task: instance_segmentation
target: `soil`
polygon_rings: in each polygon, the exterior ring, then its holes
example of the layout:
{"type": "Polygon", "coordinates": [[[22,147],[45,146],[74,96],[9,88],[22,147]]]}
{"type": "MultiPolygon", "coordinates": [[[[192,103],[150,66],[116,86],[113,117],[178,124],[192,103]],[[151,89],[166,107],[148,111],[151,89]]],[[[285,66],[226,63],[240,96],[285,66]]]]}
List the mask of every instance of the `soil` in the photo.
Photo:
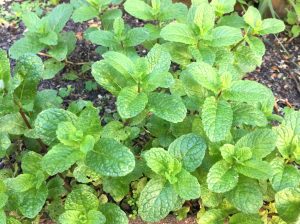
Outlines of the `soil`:
{"type": "MultiPolygon", "coordinates": [[[[299,54],[300,50],[300,38],[290,39],[285,32],[276,37],[272,34],[264,39],[266,47],[266,54],[264,57],[262,66],[246,76],[246,79],[255,80],[271,88],[276,98],[276,110],[280,113],[285,106],[300,108],[300,58],[299,54]]],[[[94,105],[101,108],[101,114],[112,114],[116,112],[115,105],[115,99],[112,95],[98,85],[96,90],[88,91],[84,88],[87,80],[94,80],[89,71],[79,75],[79,78],[74,81],[66,80],[65,77],[67,73],[74,71],[78,74],[81,68],[79,65],[68,64],[62,72],[54,78],[50,80],[43,80],[38,88],[43,89],[54,89],[58,90],[62,87],[70,85],[75,89],[69,96],[64,98],[64,105],[67,106],[72,101],[80,99],[93,101],[94,105]]],[[[81,25],[73,23],[72,21],[68,22],[65,31],[75,31],[78,40],[76,49],[68,59],[75,63],[93,61],[98,61],[101,57],[95,51],[96,47],[87,41],[83,40],[82,36],[87,27],[99,24],[96,20],[81,25]]],[[[8,24],[0,24],[0,48],[7,50],[17,40],[22,37],[25,28],[22,23],[12,23],[8,24]]],[[[190,217],[183,221],[177,221],[174,216],[169,216],[164,220],[156,224],[196,224],[195,218],[190,217]]],[[[133,26],[144,26],[143,22],[137,19],[133,18],[130,15],[124,14],[124,20],[133,26]]],[[[130,224],[147,224],[139,219],[130,221],[130,224]]],[[[8,9],[11,2],[6,1],[3,8],[8,9]]],[[[145,55],[145,50],[139,47],[138,50],[141,55],[145,55]]],[[[15,62],[11,61],[12,67],[15,62]]],[[[47,221],[41,223],[50,223],[47,221]]]]}

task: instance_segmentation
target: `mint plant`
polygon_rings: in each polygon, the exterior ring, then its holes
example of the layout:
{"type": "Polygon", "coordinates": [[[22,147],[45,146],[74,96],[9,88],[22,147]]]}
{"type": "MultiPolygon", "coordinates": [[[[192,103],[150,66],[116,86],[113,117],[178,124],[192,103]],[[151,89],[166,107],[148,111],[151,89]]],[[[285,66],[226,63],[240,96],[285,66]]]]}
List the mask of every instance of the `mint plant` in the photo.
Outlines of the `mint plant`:
{"type": "Polygon", "coordinates": [[[290,32],[291,34],[294,38],[299,36],[300,32],[300,20],[299,22],[300,14],[300,9],[299,11],[300,6],[300,2],[297,0],[291,0],[289,1],[288,1],[292,8],[289,10],[288,11],[286,19],[287,23],[292,26],[290,32]]]}
{"type": "Polygon", "coordinates": [[[256,8],[249,7],[242,17],[233,11],[236,1],[207,0],[193,1],[189,9],[181,3],[173,3],[168,0],[154,1],[128,0],[124,3],[124,11],[147,24],[143,27],[130,27],[121,16],[122,5],[115,7],[117,2],[88,0],[59,5],[42,18],[32,13],[24,15],[23,20],[28,29],[24,37],[16,42],[10,50],[10,55],[17,61],[14,69],[10,69],[10,61],[5,51],[0,50],[0,167],[0,201],[0,223],[37,223],[46,218],[56,223],[82,223],[125,224],[129,222],[128,216],[132,218],[139,216],[146,222],[160,221],[172,212],[182,218],[199,205],[197,220],[200,224],[223,223],[235,224],[244,223],[299,223],[300,189],[300,149],[299,110],[284,109],[284,116],[274,114],[275,97],[270,89],[257,82],[243,79],[246,73],[251,71],[261,64],[265,48],[260,36],[280,32],[285,28],[283,22],[275,19],[263,19],[256,8]],[[96,18],[101,20],[101,29],[91,28],[86,31],[84,37],[98,46],[97,52],[104,52],[100,60],[92,63],[92,75],[97,83],[116,97],[116,113],[104,113],[90,101],[81,100],[64,102],[58,95],[63,96],[65,92],[46,89],[38,91],[41,80],[50,78],[63,68],[68,56],[74,48],[76,39],[72,33],[62,31],[71,16],[76,23],[96,18]],[[139,44],[147,50],[145,57],[135,50],[139,44]],[[43,62],[34,52],[49,58],[43,62]]]}
{"type": "Polygon", "coordinates": [[[69,4],[61,4],[56,7],[47,15],[41,18],[35,13],[31,12],[23,15],[22,20],[27,28],[28,30],[25,34],[25,36],[14,43],[9,52],[11,57],[15,60],[24,54],[29,53],[35,54],[45,50],[48,54],[42,54],[50,58],[45,63],[46,68],[45,75],[46,78],[52,78],[57,73],[64,68],[64,64],[62,61],[66,59],[68,55],[70,55],[75,48],[76,42],[77,41],[74,32],[64,32],[63,29],[65,25],[68,21],[71,16],[73,11],[73,7],[69,4]]]}
{"type": "Polygon", "coordinates": [[[148,39],[148,32],[143,28],[135,28],[131,29],[125,26],[123,19],[119,17],[114,20],[113,27],[113,31],[98,30],[89,32],[87,35],[87,39],[93,43],[108,48],[104,50],[108,50],[122,52],[127,55],[136,54],[134,47],[142,43],[148,39]]]}
{"type": "Polygon", "coordinates": [[[73,14],[72,13],[72,18],[76,23],[81,22],[87,21],[92,19],[97,18],[102,21],[102,26],[106,29],[107,29],[112,26],[114,20],[122,15],[122,13],[120,9],[113,9],[109,8],[110,4],[118,3],[118,1],[108,0],[101,1],[95,0],[83,0],[85,1],[77,0],[71,0],[71,4],[75,7],[73,14]]]}

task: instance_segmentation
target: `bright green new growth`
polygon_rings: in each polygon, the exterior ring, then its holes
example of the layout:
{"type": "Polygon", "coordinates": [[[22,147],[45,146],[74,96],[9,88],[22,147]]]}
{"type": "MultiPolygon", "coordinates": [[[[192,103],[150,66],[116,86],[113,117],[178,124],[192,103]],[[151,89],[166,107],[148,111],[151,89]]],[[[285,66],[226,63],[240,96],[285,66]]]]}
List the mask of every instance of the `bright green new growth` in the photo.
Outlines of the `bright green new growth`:
{"type": "Polygon", "coordinates": [[[10,48],[10,56],[17,60],[13,76],[10,70],[10,62],[5,51],[0,50],[0,157],[5,161],[9,158],[17,158],[12,168],[0,170],[0,223],[38,222],[44,214],[56,223],[115,224],[128,224],[127,214],[123,211],[129,204],[132,218],[138,215],[146,222],[157,222],[172,212],[182,218],[190,208],[186,200],[201,205],[198,220],[200,224],[222,223],[227,222],[231,224],[248,223],[258,224],[267,219],[273,223],[299,223],[300,183],[300,174],[297,167],[300,163],[300,111],[286,110],[283,118],[272,113],[275,99],[271,90],[259,83],[242,78],[261,64],[265,49],[261,35],[278,33],[284,30],[283,22],[276,19],[263,19],[256,8],[250,6],[242,17],[233,12],[236,0],[195,0],[189,9],[181,3],[173,3],[169,0],[127,0],[124,4],[125,11],[137,19],[141,19],[146,23],[144,27],[131,27],[123,20],[121,10],[115,7],[117,1],[73,0],[68,4],[60,4],[42,18],[33,13],[24,14],[23,21],[29,31],[10,48]],[[102,59],[92,64],[92,75],[101,86],[116,97],[116,113],[108,116],[91,102],[80,100],[61,105],[63,101],[56,90],[38,90],[40,80],[51,78],[65,67],[66,59],[74,49],[76,41],[75,34],[62,30],[70,18],[75,22],[81,22],[96,18],[101,20],[101,27],[87,29],[83,38],[99,46],[96,51],[101,54],[102,59]],[[43,63],[41,59],[32,54],[45,51],[50,58],[43,63]],[[141,45],[146,52],[137,52],[135,47],[141,45]],[[279,124],[272,127],[275,120],[279,124]]]}

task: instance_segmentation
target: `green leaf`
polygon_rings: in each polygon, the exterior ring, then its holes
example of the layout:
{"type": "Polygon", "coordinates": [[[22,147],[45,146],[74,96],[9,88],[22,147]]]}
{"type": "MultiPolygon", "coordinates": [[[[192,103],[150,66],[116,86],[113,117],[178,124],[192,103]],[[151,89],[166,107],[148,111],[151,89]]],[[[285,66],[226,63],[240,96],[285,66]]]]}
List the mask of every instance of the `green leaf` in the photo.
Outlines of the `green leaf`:
{"type": "Polygon", "coordinates": [[[198,41],[193,31],[188,25],[181,23],[174,22],[169,24],[162,29],[160,34],[162,38],[168,41],[177,42],[192,45],[196,45],[198,41]]]}
{"type": "Polygon", "coordinates": [[[230,217],[229,224],[242,224],[240,223],[247,224],[263,224],[263,222],[258,215],[252,215],[241,213],[237,213],[230,217]]]}
{"type": "Polygon", "coordinates": [[[243,39],[243,37],[240,29],[232,27],[226,26],[221,26],[214,28],[212,31],[212,39],[210,45],[213,47],[224,47],[236,44],[243,39]]]}
{"type": "Polygon", "coordinates": [[[299,211],[300,203],[300,188],[287,188],[281,191],[280,191],[275,194],[275,205],[280,217],[285,221],[288,223],[298,223],[300,220],[300,209],[299,211]]]}
{"type": "Polygon", "coordinates": [[[127,32],[126,37],[124,41],[124,45],[128,47],[133,47],[138,45],[142,43],[148,39],[149,35],[145,28],[134,28],[132,29],[131,29],[127,32]]]}
{"type": "Polygon", "coordinates": [[[182,164],[183,168],[190,172],[192,172],[196,170],[201,164],[204,157],[207,146],[203,138],[195,134],[186,134],[188,135],[183,135],[175,140],[175,141],[171,143],[168,149],[169,153],[182,162],[182,164]]]}
{"type": "Polygon", "coordinates": [[[170,184],[163,179],[159,178],[154,178],[149,181],[141,193],[139,198],[138,205],[138,212],[142,219],[147,222],[154,222],[159,221],[167,216],[175,207],[177,205],[178,197],[176,193],[173,189],[170,184]]]}
{"type": "Polygon", "coordinates": [[[46,47],[44,44],[40,43],[37,41],[28,37],[25,37],[18,40],[10,47],[9,52],[10,57],[14,59],[18,59],[21,56],[28,53],[32,53],[35,54],[39,52],[45,48],[46,47]]]}
{"type": "Polygon", "coordinates": [[[66,211],[62,214],[59,216],[59,223],[63,224],[67,224],[74,223],[78,222],[79,218],[85,218],[83,219],[87,220],[87,218],[85,214],[83,212],[75,210],[69,210],[67,211],[66,211]]]}
{"type": "Polygon", "coordinates": [[[58,144],[53,147],[48,152],[43,158],[42,160],[42,164],[43,170],[44,170],[50,175],[54,175],[58,173],[61,173],[67,170],[75,163],[82,158],[83,158],[83,154],[78,150],[76,150],[62,144],[58,144]]]}
{"type": "Polygon", "coordinates": [[[162,148],[151,148],[150,150],[146,151],[143,155],[144,159],[146,160],[147,166],[151,168],[154,172],[169,179],[174,180],[171,178],[174,178],[181,170],[181,163],[176,159],[171,156],[170,153],[162,148]]]}
{"type": "Polygon", "coordinates": [[[49,145],[53,144],[53,143],[57,142],[56,137],[56,130],[59,123],[67,121],[74,122],[77,118],[73,113],[66,111],[62,109],[53,108],[49,108],[49,109],[42,111],[37,117],[34,124],[35,128],[35,131],[38,137],[45,143],[49,145]]]}
{"type": "Polygon", "coordinates": [[[231,167],[231,165],[224,160],[221,160],[214,164],[210,169],[207,177],[208,189],[214,192],[219,193],[223,193],[229,191],[235,187],[237,185],[239,177],[238,173],[231,167]]]}
{"type": "Polygon", "coordinates": [[[285,30],[285,26],[283,21],[278,19],[271,18],[269,19],[264,19],[262,23],[262,27],[260,31],[258,32],[262,35],[270,34],[274,34],[279,33],[285,30]]]}
{"type": "Polygon", "coordinates": [[[93,150],[88,152],[86,156],[86,160],[85,162],[87,166],[97,173],[101,175],[108,176],[124,176],[129,173],[134,169],[135,165],[135,160],[134,156],[130,151],[130,149],[113,139],[101,138],[95,145],[93,150]]]}
{"type": "Polygon", "coordinates": [[[35,178],[33,175],[29,174],[21,174],[17,176],[18,177],[8,179],[7,186],[14,191],[18,193],[22,193],[27,191],[34,187],[35,178]]]}
{"type": "Polygon", "coordinates": [[[268,112],[272,112],[275,100],[272,91],[263,85],[257,82],[248,80],[242,80],[234,82],[228,91],[224,92],[223,97],[226,99],[235,101],[240,102],[245,102],[251,104],[261,103],[263,107],[263,109],[265,108],[268,112]]]}
{"type": "Polygon", "coordinates": [[[106,53],[103,56],[105,60],[105,62],[112,66],[115,69],[123,75],[129,77],[131,76],[135,69],[135,66],[131,59],[129,58],[125,55],[121,53],[110,51],[106,53]]]}
{"type": "Polygon", "coordinates": [[[40,38],[39,37],[38,41],[46,45],[57,45],[58,41],[58,34],[57,36],[56,32],[52,31],[50,31],[44,35],[40,38]]]}
{"type": "Polygon", "coordinates": [[[166,94],[162,93],[151,93],[149,96],[149,110],[157,116],[167,121],[174,123],[182,122],[186,116],[187,110],[184,104],[179,96],[166,94]]]}
{"type": "Polygon", "coordinates": [[[143,93],[138,92],[137,88],[133,87],[128,87],[121,90],[118,96],[116,104],[117,106],[118,112],[123,119],[131,118],[136,116],[142,112],[145,108],[148,102],[148,99],[146,94],[142,92],[143,93]]]}
{"type": "Polygon", "coordinates": [[[124,9],[131,15],[139,19],[146,20],[151,20],[155,19],[152,13],[152,8],[147,4],[143,1],[139,0],[127,0],[124,5],[124,9]]]}
{"type": "Polygon", "coordinates": [[[42,76],[43,79],[50,79],[54,78],[56,74],[60,72],[65,66],[65,64],[54,59],[49,59],[44,62],[45,69],[44,72],[42,76]]]}
{"type": "Polygon", "coordinates": [[[206,34],[209,31],[214,28],[215,22],[215,13],[213,8],[210,4],[206,3],[203,3],[198,6],[197,7],[195,12],[194,21],[193,21],[198,27],[199,28],[202,35],[206,34]]]}
{"type": "Polygon", "coordinates": [[[99,109],[96,108],[92,106],[86,106],[85,108],[80,114],[75,124],[76,128],[82,131],[84,135],[89,135],[93,136],[96,140],[98,140],[100,136],[100,132],[102,128],[101,125],[101,123],[99,115],[99,109]]]}
{"type": "Polygon", "coordinates": [[[0,49],[0,92],[3,89],[7,89],[8,85],[9,87],[9,82],[11,77],[10,70],[10,62],[5,51],[0,49]]]}
{"type": "Polygon", "coordinates": [[[244,180],[240,180],[238,184],[234,189],[229,192],[225,194],[225,196],[231,204],[244,213],[249,214],[255,213],[256,214],[258,213],[263,204],[263,196],[260,187],[256,181],[257,180],[249,179],[242,179],[244,180]]]}
{"type": "Polygon", "coordinates": [[[78,188],[73,190],[70,194],[69,193],[65,202],[65,209],[68,210],[74,210],[78,211],[87,212],[91,210],[97,210],[99,205],[99,201],[97,197],[97,196],[92,193],[90,188],[89,188],[81,187],[83,188],[78,188]]]}
{"type": "Polygon", "coordinates": [[[266,180],[272,176],[272,169],[271,165],[267,162],[254,159],[249,160],[242,162],[244,163],[238,164],[236,166],[236,170],[240,173],[248,177],[249,177],[260,180],[266,180]]]}
{"type": "Polygon", "coordinates": [[[21,164],[22,172],[34,175],[39,171],[41,170],[41,164],[42,156],[39,154],[35,152],[31,151],[29,151],[22,157],[21,164]]]}
{"type": "Polygon", "coordinates": [[[292,165],[285,164],[283,159],[279,158],[275,158],[271,163],[273,174],[272,178],[270,179],[272,186],[275,191],[280,191],[286,188],[299,186],[300,182],[300,173],[298,169],[292,165]]]}
{"type": "Polygon", "coordinates": [[[254,106],[243,103],[239,104],[236,104],[232,107],[233,111],[233,124],[236,125],[241,125],[243,124],[247,125],[251,125],[260,127],[264,127],[266,126],[268,122],[266,117],[263,112],[258,109],[255,107],[254,106]]]}
{"type": "Polygon", "coordinates": [[[184,72],[186,72],[188,76],[190,76],[199,84],[205,88],[212,91],[216,93],[220,90],[220,81],[216,71],[212,66],[204,62],[194,62],[196,63],[191,63],[184,72]]]}
{"type": "Polygon", "coordinates": [[[248,134],[243,137],[236,143],[236,147],[242,148],[243,147],[248,147],[252,149],[252,153],[254,158],[263,158],[267,156],[269,154],[275,149],[276,140],[276,136],[271,129],[258,129],[248,134]]]}
{"type": "Polygon", "coordinates": [[[187,171],[184,169],[182,169],[180,173],[176,176],[178,179],[178,181],[172,185],[174,188],[176,192],[182,199],[187,200],[196,199],[200,197],[201,189],[200,190],[200,185],[197,178],[192,175],[187,171]]]}
{"type": "Polygon", "coordinates": [[[146,56],[146,59],[148,63],[148,67],[149,73],[161,73],[169,71],[171,63],[171,57],[169,53],[161,46],[157,44],[153,46],[146,56]]]}
{"type": "Polygon", "coordinates": [[[107,203],[105,204],[100,206],[100,210],[104,215],[106,218],[106,223],[113,224],[128,224],[128,222],[129,222],[125,212],[121,210],[118,206],[112,203],[107,203]]]}
{"type": "Polygon", "coordinates": [[[6,153],[6,150],[10,147],[11,143],[10,139],[7,133],[3,132],[0,132],[0,158],[4,157],[6,153]]]}
{"type": "Polygon", "coordinates": [[[247,9],[247,10],[243,17],[246,23],[249,25],[256,31],[260,30],[262,26],[262,21],[260,13],[255,7],[251,6],[247,9]]]}
{"type": "Polygon", "coordinates": [[[8,114],[4,116],[0,117],[0,132],[17,135],[25,134],[24,133],[27,129],[27,128],[20,114],[19,113],[15,113],[13,114],[8,114]]]}
{"type": "Polygon", "coordinates": [[[205,100],[203,107],[202,116],[202,120],[204,127],[204,129],[211,142],[216,142],[224,140],[229,133],[231,128],[233,117],[233,113],[230,104],[227,102],[222,100],[218,101],[214,97],[210,97],[205,100]]]}
{"type": "Polygon", "coordinates": [[[77,148],[79,143],[82,139],[83,138],[83,134],[82,131],[77,130],[75,126],[70,122],[62,122],[58,124],[58,127],[56,131],[57,139],[62,143],[67,146],[77,148]]]}
{"type": "Polygon", "coordinates": [[[93,43],[99,45],[112,48],[118,46],[119,44],[117,40],[115,38],[114,33],[113,33],[109,31],[99,30],[95,30],[97,31],[91,31],[93,32],[89,33],[87,38],[93,43]]]}
{"type": "Polygon", "coordinates": [[[73,11],[73,6],[70,4],[60,4],[51,11],[46,17],[52,30],[56,32],[57,33],[61,31],[71,16],[73,11]]]}
{"type": "Polygon", "coordinates": [[[20,195],[22,199],[18,206],[18,208],[23,215],[24,216],[28,218],[32,219],[38,215],[42,209],[46,201],[48,193],[47,187],[46,187],[45,183],[43,183],[40,188],[36,189],[37,188],[33,188],[26,192],[24,192],[24,195],[20,195]]]}
{"type": "Polygon", "coordinates": [[[220,15],[226,14],[231,12],[234,11],[234,7],[236,3],[236,0],[212,0],[210,4],[215,8],[216,12],[220,15]]]}
{"type": "Polygon", "coordinates": [[[198,220],[199,223],[204,224],[224,224],[224,221],[226,217],[226,213],[223,210],[219,209],[213,209],[206,211],[203,215],[202,214],[198,220]]]}
{"type": "Polygon", "coordinates": [[[92,6],[84,5],[74,10],[72,17],[75,23],[82,22],[92,19],[98,16],[99,14],[99,12],[92,6]]]}
{"type": "Polygon", "coordinates": [[[234,145],[228,144],[223,145],[220,149],[219,149],[224,160],[229,163],[233,163],[233,159],[235,154],[235,149],[234,145]]]}

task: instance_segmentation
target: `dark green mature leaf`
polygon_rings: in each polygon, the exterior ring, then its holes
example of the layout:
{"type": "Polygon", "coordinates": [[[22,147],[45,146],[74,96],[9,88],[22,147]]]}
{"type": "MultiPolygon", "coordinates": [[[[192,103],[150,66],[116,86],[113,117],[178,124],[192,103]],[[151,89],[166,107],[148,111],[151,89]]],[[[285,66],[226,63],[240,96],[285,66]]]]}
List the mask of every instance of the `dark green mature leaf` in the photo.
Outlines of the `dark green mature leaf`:
{"type": "Polygon", "coordinates": [[[9,50],[9,54],[11,58],[16,59],[17,59],[21,56],[27,53],[33,53],[33,54],[37,53],[42,50],[47,46],[35,40],[28,37],[25,37],[18,40],[13,44],[9,50]]]}
{"type": "Polygon", "coordinates": [[[102,138],[95,144],[94,149],[87,153],[85,164],[97,173],[101,175],[108,176],[124,176],[129,173],[134,169],[135,165],[135,160],[134,156],[130,151],[130,149],[113,139],[102,138]]]}
{"type": "Polygon", "coordinates": [[[244,213],[249,214],[254,213],[258,213],[259,209],[262,207],[263,203],[263,196],[259,185],[256,181],[256,180],[245,178],[246,179],[241,179],[238,184],[234,189],[227,193],[225,195],[229,202],[233,204],[236,208],[244,213]]]}
{"type": "Polygon", "coordinates": [[[195,134],[188,134],[180,137],[170,144],[168,151],[172,155],[180,161],[182,162],[183,168],[190,172],[192,172],[196,170],[201,164],[205,154],[206,148],[207,147],[205,142],[203,138],[195,134]]]}
{"type": "Polygon", "coordinates": [[[79,22],[83,22],[94,18],[98,16],[99,14],[99,12],[92,6],[86,5],[84,5],[74,10],[72,17],[72,18],[76,23],[79,22]]]}
{"type": "Polygon", "coordinates": [[[114,33],[113,33],[109,31],[99,30],[95,30],[97,31],[92,31],[92,32],[88,34],[88,38],[92,43],[103,46],[112,48],[113,47],[118,46],[118,42],[115,38],[114,33]]]}
{"type": "Polygon", "coordinates": [[[278,212],[281,218],[288,223],[298,223],[300,220],[300,209],[299,211],[300,203],[300,188],[287,188],[283,190],[276,193],[275,198],[275,205],[278,212]]]}
{"type": "Polygon", "coordinates": [[[204,125],[204,129],[207,135],[212,142],[216,142],[224,140],[227,135],[229,134],[232,124],[233,117],[233,113],[230,104],[227,102],[222,100],[218,100],[214,97],[210,97],[205,100],[203,107],[202,116],[201,114],[203,125],[204,125]]]}
{"type": "Polygon", "coordinates": [[[180,97],[173,95],[166,94],[162,93],[151,93],[149,96],[149,108],[152,113],[161,118],[170,122],[175,123],[182,122],[186,116],[187,110],[183,102],[180,97]]]}
{"type": "Polygon", "coordinates": [[[128,47],[133,47],[138,45],[142,43],[148,39],[149,35],[145,28],[134,28],[132,29],[131,29],[127,32],[126,37],[124,41],[124,45],[128,47]]]}
{"type": "Polygon", "coordinates": [[[175,207],[177,205],[178,197],[176,193],[171,186],[166,180],[159,178],[154,178],[149,181],[141,193],[139,199],[138,204],[139,208],[138,212],[141,217],[144,221],[150,222],[154,222],[159,221],[167,216],[175,207]]]}
{"type": "Polygon", "coordinates": [[[239,177],[238,173],[231,167],[231,165],[224,160],[221,160],[213,165],[210,169],[207,177],[208,189],[214,192],[219,193],[223,193],[228,191],[232,189],[237,185],[239,177]]]}

